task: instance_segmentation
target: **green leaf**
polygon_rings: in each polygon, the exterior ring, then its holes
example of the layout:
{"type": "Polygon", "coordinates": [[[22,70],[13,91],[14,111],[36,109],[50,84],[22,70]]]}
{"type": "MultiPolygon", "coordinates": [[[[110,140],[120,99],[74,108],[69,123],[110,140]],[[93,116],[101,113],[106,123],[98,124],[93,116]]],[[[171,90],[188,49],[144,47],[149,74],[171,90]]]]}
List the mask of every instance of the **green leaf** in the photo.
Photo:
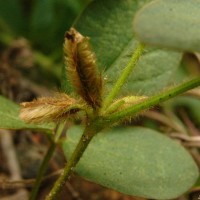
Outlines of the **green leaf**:
{"type": "Polygon", "coordinates": [[[81,9],[81,2],[79,1],[69,0],[65,0],[66,4],[70,7],[76,12],[79,13],[81,9]]]}
{"type": "Polygon", "coordinates": [[[34,129],[39,130],[50,131],[53,129],[53,125],[52,124],[48,125],[39,125],[27,124],[20,119],[19,116],[19,107],[18,105],[2,96],[0,96],[0,129],[12,129],[16,130],[25,129],[34,129]]]}
{"type": "MultiPolygon", "coordinates": [[[[113,85],[121,73],[121,72],[128,62],[136,47],[137,42],[132,33],[132,21],[135,14],[138,9],[151,0],[142,0],[138,1],[132,0],[100,0],[102,1],[95,0],[84,11],[75,24],[75,28],[82,34],[91,38],[91,42],[93,49],[97,56],[99,67],[106,79],[105,81],[109,88],[113,85]]],[[[177,69],[182,55],[179,53],[154,49],[150,49],[145,51],[145,56],[141,58],[137,68],[132,74],[129,80],[130,80],[122,90],[126,93],[130,94],[130,92],[137,94],[139,92],[148,95],[157,92],[167,86],[174,77],[172,76],[175,70],[177,69]]],[[[65,82],[65,88],[70,87],[66,80],[65,82]]],[[[70,91],[69,89],[65,91],[70,91]]]]}
{"type": "MultiPolygon", "coordinates": [[[[100,184],[107,187],[112,188],[126,194],[136,196],[144,197],[152,199],[171,199],[179,196],[188,190],[195,182],[198,177],[198,169],[194,161],[188,153],[180,144],[157,132],[146,128],[118,128],[108,130],[98,134],[89,145],[86,151],[75,169],[78,174],[89,180],[100,184]]],[[[68,131],[67,140],[63,146],[66,155],[68,159],[72,153],[81,135],[82,131],[80,127],[73,127],[68,131]]]]}
{"type": "MultiPolygon", "coordinates": [[[[145,95],[151,95],[155,94],[159,91],[163,90],[167,85],[176,79],[176,72],[180,65],[182,55],[180,53],[172,52],[165,51],[157,49],[151,50],[153,49],[148,49],[146,53],[142,56],[134,70],[132,74],[129,78],[126,85],[122,90],[122,95],[129,95],[130,93],[138,95],[138,94],[145,95]]],[[[113,65],[107,72],[108,84],[107,84],[110,89],[112,86],[115,82],[116,77],[119,77],[123,68],[127,62],[127,58],[130,58],[130,52],[125,52],[124,57],[126,59],[121,59],[117,62],[113,64],[113,65]]]]}
{"type": "Polygon", "coordinates": [[[134,31],[139,39],[143,42],[148,44],[157,46],[162,47],[166,47],[186,51],[200,51],[200,25],[199,21],[200,15],[200,0],[167,0],[156,0],[147,5],[139,11],[134,20],[134,31]]]}

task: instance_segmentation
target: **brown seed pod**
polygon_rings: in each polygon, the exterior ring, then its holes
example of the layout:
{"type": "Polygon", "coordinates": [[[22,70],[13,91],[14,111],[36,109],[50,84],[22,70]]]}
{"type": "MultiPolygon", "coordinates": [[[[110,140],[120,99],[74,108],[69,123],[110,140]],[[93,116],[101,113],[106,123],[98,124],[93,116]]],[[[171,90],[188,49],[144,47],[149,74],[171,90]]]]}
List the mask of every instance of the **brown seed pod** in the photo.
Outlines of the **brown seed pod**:
{"type": "Polygon", "coordinates": [[[31,102],[24,102],[20,104],[21,108],[20,111],[20,118],[26,122],[29,123],[39,123],[54,122],[61,121],[83,109],[83,108],[84,107],[77,103],[78,102],[74,99],[65,94],[58,94],[54,97],[50,97],[46,98],[45,97],[41,98],[39,98],[31,102]]]}
{"type": "Polygon", "coordinates": [[[89,38],[83,36],[73,28],[65,34],[64,51],[65,64],[67,68],[67,74],[69,79],[74,87],[76,91],[87,103],[89,105],[95,109],[101,107],[102,99],[102,78],[97,68],[96,63],[96,59],[95,55],[91,50],[89,42],[89,38]]]}

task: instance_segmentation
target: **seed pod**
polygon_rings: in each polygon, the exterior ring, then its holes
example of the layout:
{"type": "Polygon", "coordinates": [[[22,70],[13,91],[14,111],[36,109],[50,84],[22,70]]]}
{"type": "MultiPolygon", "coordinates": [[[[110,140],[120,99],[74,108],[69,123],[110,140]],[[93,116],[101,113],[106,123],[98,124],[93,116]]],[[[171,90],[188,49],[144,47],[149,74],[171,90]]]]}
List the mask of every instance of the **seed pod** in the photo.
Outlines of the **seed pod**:
{"type": "Polygon", "coordinates": [[[89,42],[89,38],[83,36],[73,28],[71,28],[70,31],[65,34],[64,50],[65,64],[67,68],[67,73],[68,77],[76,91],[86,102],[89,105],[95,109],[101,107],[102,101],[102,78],[97,68],[95,54],[91,50],[89,42]]]}
{"type": "Polygon", "coordinates": [[[20,113],[20,118],[26,122],[29,123],[39,123],[52,122],[56,122],[61,121],[83,109],[83,108],[84,107],[77,103],[78,102],[74,99],[65,94],[58,94],[54,97],[50,97],[46,98],[45,97],[41,98],[39,98],[31,102],[24,102],[19,105],[21,106],[20,113]]]}
{"type": "Polygon", "coordinates": [[[127,96],[117,100],[112,104],[110,106],[107,110],[106,113],[108,114],[109,112],[109,114],[123,110],[133,105],[137,105],[136,104],[141,102],[147,99],[149,97],[145,96],[127,96]]]}

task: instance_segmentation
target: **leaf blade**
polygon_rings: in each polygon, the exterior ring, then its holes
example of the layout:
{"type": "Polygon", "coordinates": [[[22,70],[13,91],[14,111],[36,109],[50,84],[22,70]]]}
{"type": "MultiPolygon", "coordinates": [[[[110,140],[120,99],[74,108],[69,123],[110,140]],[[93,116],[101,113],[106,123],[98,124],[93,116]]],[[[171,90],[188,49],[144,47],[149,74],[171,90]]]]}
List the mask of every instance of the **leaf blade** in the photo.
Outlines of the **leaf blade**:
{"type": "MultiPolygon", "coordinates": [[[[90,144],[76,168],[76,172],[80,175],[91,181],[98,183],[104,186],[112,188],[126,194],[156,199],[167,199],[174,198],[187,191],[194,183],[198,176],[198,169],[191,157],[180,145],[168,138],[152,130],[144,128],[116,128],[111,130],[98,134],[90,144]]],[[[64,143],[63,148],[66,156],[70,156],[81,134],[81,130],[80,127],[72,127],[68,133],[68,140],[64,143]]]]}
{"type": "Polygon", "coordinates": [[[161,0],[157,0],[150,3],[140,10],[136,16],[134,20],[134,31],[139,39],[143,42],[151,45],[170,48],[177,50],[188,51],[200,51],[200,25],[199,27],[200,7],[199,8],[200,0],[193,0],[189,1],[185,0],[181,1],[175,0],[167,0],[169,1],[161,0]]]}
{"type": "Polygon", "coordinates": [[[53,128],[52,124],[46,125],[39,125],[27,124],[20,119],[19,116],[19,107],[18,105],[2,96],[0,96],[0,128],[3,129],[11,129],[15,130],[26,129],[33,129],[38,130],[51,131],[53,128]]]}
{"type": "MultiPolygon", "coordinates": [[[[119,1],[111,0],[103,0],[101,1],[93,1],[86,9],[79,18],[75,24],[75,28],[81,33],[90,37],[92,46],[96,54],[99,67],[105,77],[109,90],[114,83],[115,83],[121,72],[128,62],[136,47],[137,41],[133,34],[131,29],[132,25],[132,20],[137,10],[146,3],[151,1],[149,0],[136,1],[132,0],[117,0],[119,1]]],[[[148,64],[154,72],[154,76],[157,77],[160,75],[159,67],[162,67],[163,77],[157,80],[163,84],[157,84],[157,88],[153,87],[145,83],[146,87],[140,88],[141,84],[136,83],[141,79],[141,74],[140,70],[135,70],[130,76],[130,78],[125,87],[122,88],[122,93],[129,94],[131,92],[135,94],[142,93],[142,95],[147,95],[152,94],[160,90],[169,85],[173,77],[168,74],[170,68],[171,74],[178,68],[182,55],[181,53],[166,51],[155,49],[146,50],[146,58],[143,62],[143,56],[138,64],[137,68],[142,68],[143,72],[141,73],[148,75],[143,63],[147,58],[151,61],[148,64]],[[154,61],[152,63],[151,55],[155,50],[154,61]],[[166,59],[171,61],[170,67],[167,65],[166,59]]],[[[70,91],[70,87],[66,80],[64,80],[64,90],[71,92],[70,91]]],[[[148,83],[152,76],[148,76],[148,83]]],[[[143,76],[143,80],[147,77],[143,76]]]]}

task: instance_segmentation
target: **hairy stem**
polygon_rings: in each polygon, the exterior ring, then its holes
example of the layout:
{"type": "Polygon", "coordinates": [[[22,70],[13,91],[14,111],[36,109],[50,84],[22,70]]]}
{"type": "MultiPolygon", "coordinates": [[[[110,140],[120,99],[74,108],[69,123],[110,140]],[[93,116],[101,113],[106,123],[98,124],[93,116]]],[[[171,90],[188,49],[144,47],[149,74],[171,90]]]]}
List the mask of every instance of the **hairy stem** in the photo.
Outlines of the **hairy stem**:
{"type": "Polygon", "coordinates": [[[116,113],[112,114],[108,116],[96,118],[90,125],[86,127],[83,134],[76,147],[76,148],[58,180],[57,180],[49,194],[46,198],[46,200],[55,200],[58,194],[61,190],[65,183],[69,178],[73,171],[93,137],[105,127],[111,126],[115,123],[127,117],[133,116],[142,111],[146,109],[148,109],[158,104],[189,90],[194,88],[200,85],[200,78],[196,78],[196,79],[191,80],[173,88],[163,92],[157,95],[150,97],[142,102],[139,103],[116,113]]]}
{"type": "Polygon", "coordinates": [[[104,104],[103,108],[107,108],[109,105],[113,100],[116,96],[126,81],[128,77],[132,71],[133,69],[136,65],[139,59],[142,54],[144,49],[144,45],[139,43],[134,53],[129,62],[122,73],[122,74],[115,84],[111,91],[107,97],[104,102],[104,104]]]}
{"type": "Polygon", "coordinates": [[[192,80],[191,80],[172,88],[162,92],[161,93],[151,97],[135,105],[129,107],[117,113],[107,116],[105,120],[111,124],[120,120],[124,119],[124,118],[133,116],[140,112],[150,108],[158,104],[174,97],[185,92],[198,86],[200,86],[200,78],[196,78],[192,80]]]}
{"type": "Polygon", "coordinates": [[[64,168],[63,171],[58,179],[55,183],[49,194],[46,198],[46,200],[55,200],[58,194],[61,190],[65,183],[70,177],[70,176],[74,170],[75,167],[79,161],[88,145],[92,139],[96,134],[98,132],[94,126],[94,128],[91,126],[89,126],[85,128],[84,132],[77,145],[76,148],[71,157],[64,168]]]}

